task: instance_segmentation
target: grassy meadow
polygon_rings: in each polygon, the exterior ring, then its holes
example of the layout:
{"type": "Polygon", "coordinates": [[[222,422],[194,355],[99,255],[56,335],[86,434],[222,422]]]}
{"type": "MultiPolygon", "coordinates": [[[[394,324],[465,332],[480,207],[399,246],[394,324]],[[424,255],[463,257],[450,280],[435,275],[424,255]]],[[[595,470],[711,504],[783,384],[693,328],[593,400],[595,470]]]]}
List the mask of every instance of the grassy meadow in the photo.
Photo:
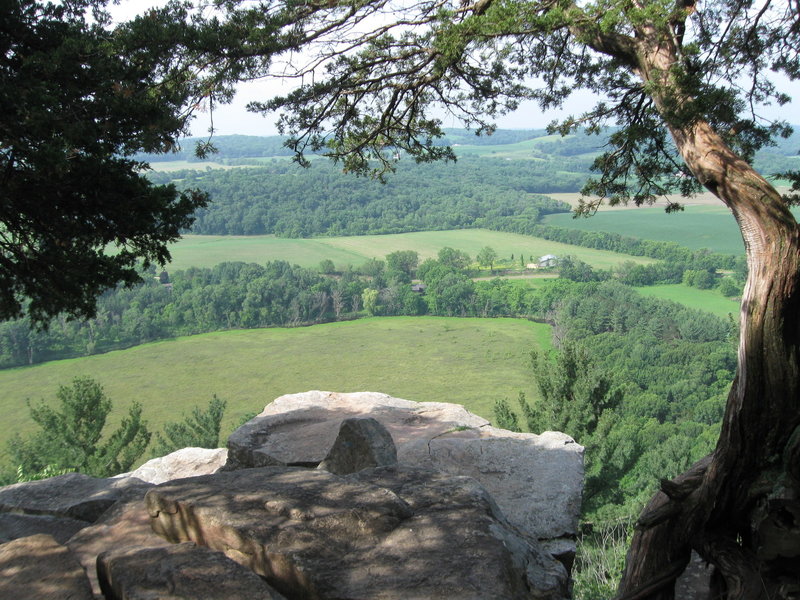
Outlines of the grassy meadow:
{"type": "Polygon", "coordinates": [[[229,402],[222,431],[226,437],[245,414],[257,412],[279,395],[317,389],[343,392],[376,391],[411,400],[459,403],[476,413],[490,419],[494,402],[501,398],[515,399],[521,390],[530,398],[538,396],[528,365],[529,350],[550,347],[550,326],[515,319],[468,319],[433,317],[382,317],[299,328],[243,330],[211,333],[152,343],[106,354],[0,371],[0,411],[4,416],[4,425],[0,430],[0,462],[5,462],[6,442],[15,431],[24,434],[34,430],[25,399],[53,401],[59,384],[67,384],[76,376],[90,376],[101,382],[114,404],[114,423],[118,422],[132,402],[139,401],[152,430],[160,430],[165,422],[179,420],[196,405],[206,406],[213,393],[229,402]]]}
{"type": "Polygon", "coordinates": [[[647,207],[623,210],[600,210],[590,218],[573,219],[571,214],[548,215],[545,219],[546,224],[562,227],[594,231],[605,231],[638,238],[662,241],[673,241],[682,246],[694,249],[707,248],[713,251],[728,254],[744,254],[744,248],[741,236],[734,218],[728,209],[720,205],[687,205],[684,211],[670,214],[665,213],[663,207],[647,207]]]}
{"type": "MultiPolygon", "coordinates": [[[[539,146],[552,142],[563,143],[567,140],[583,136],[570,135],[563,137],[557,133],[552,135],[545,135],[520,142],[503,144],[481,144],[457,143],[453,145],[453,149],[457,156],[461,157],[470,156],[498,158],[513,160],[543,160],[539,146]]],[[[602,142],[598,140],[596,150],[582,154],[574,154],[570,157],[593,156],[601,150],[602,142]]],[[[555,155],[548,155],[550,159],[555,155]]]]}
{"type": "Polygon", "coordinates": [[[718,290],[703,290],[680,284],[668,284],[664,285],[641,287],[636,288],[638,292],[644,296],[655,297],[673,301],[695,309],[704,310],[722,318],[727,318],[729,314],[738,320],[740,305],[739,299],[733,299],[725,297],[718,290]]]}
{"type": "Polygon", "coordinates": [[[167,270],[178,271],[192,266],[207,267],[226,261],[240,261],[262,263],[273,260],[283,260],[305,267],[317,267],[322,259],[330,258],[339,269],[349,265],[359,265],[372,258],[382,258],[392,252],[400,250],[417,250],[422,260],[436,256],[440,249],[447,246],[465,251],[474,258],[483,246],[489,246],[495,249],[501,259],[510,258],[511,254],[537,257],[547,254],[572,255],[596,267],[605,269],[629,260],[642,264],[652,264],[652,259],[569,245],[517,234],[478,229],[416,232],[400,234],[301,239],[277,238],[273,236],[215,236],[186,235],[170,248],[172,261],[167,270]]]}

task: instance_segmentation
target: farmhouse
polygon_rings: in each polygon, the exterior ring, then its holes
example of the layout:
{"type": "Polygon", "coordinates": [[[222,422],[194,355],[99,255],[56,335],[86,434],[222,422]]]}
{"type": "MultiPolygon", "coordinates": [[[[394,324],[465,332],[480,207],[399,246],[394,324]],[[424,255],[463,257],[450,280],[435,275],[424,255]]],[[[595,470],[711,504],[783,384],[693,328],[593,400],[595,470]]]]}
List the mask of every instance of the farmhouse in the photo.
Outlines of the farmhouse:
{"type": "Polygon", "coordinates": [[[551,268],[557,266],[558,258],[557,256],[551,254],[547,254],[539,258],[538,263],[538,268],[551,268]]]}

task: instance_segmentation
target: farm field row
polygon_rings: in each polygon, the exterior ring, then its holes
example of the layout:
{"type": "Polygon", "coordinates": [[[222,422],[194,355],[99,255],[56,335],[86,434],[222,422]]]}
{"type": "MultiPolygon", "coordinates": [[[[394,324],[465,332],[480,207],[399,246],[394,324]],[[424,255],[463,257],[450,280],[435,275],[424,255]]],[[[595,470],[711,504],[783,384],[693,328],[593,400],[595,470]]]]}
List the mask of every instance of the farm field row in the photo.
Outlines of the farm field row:
{"type": "Polygon", "coordinates": [[[115,426],[133,401],[139,401],[152,431],[160,430],[165,422],[181,420],[196,404],[205,407],[214,393],[229,403],[222,431],[226,437],[247,413],[257,412],[279,395],[317,389],[343,392],[376,391],[415,401],[455,402],[489,419],[496,399],[515,399],[521,390],[534,399],[538,393],[528,366],[528,352],[535,348],[550,348],[550,327],[520,319],[468,319],[429,317],[383,317],[289,329],[265,329],[218,332],[147,344],[111,353],[0,371],[0,408],[5,420],[0,432],[0,463],[5,462],[6,443],[13,433],[33,432],[35,426],[29,417],[25,399],[54,401],[57,388],[78,376],[90,376],[101,382],[115,406],[110,422],[115,426]]]}
{"type": "Polygon", "coordinates": [[[447,246],[464,251],[474,258],[483,246],[493,247],[501,259],[523,256],[536,258],[545,254],[572,255],[598,268],[605,269],[629,260],[642,264],[654,263],[652,259],[569,245],[523,235],[479,229],[460,230],[415,232],[399,234],[301,239],[277,238],[273,236],[234,236],[186,235],[170,248],[173,259],[167,270],[181,270],[190,267],[210,267],[225,261],[238,261],[262,263],[275,260],[283,260],[305,267],[316,267],[324,259],[331,259],[338,269],[348,265],[359,265],[373,258],[381,259],[391,252],[402,250],[416,250],[422,260],[436,256],[440,249],[447,246]]]}

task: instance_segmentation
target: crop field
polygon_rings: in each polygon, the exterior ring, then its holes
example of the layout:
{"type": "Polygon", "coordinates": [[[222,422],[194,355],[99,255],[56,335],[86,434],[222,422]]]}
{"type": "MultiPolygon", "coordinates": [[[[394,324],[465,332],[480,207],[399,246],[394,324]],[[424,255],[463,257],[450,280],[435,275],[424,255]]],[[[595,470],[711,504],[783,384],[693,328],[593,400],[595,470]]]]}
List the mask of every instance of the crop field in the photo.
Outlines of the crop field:
{"type": "Polygon", "coordinates": [[[662,207],[646,207],[624,210],[600,210],[593,217],[574,219],[568,214],[549,215],[544,219],[547,224],[562,227],[593,231],[605,231],[638,238],[662,241],[672,241],[686,247],[694,249],[707,248],[713,251],[728,254],[742,254],[744,250],[743,243],[735,220],[728,209],[719,205],[697,205],[687,206],[683,212],[666,214],[662,207]]]}
{"type": "Polygon", "coordinates": [[[480,145],[458,144],[452,147],[457,156],[477,156],[497,158],[535,160],[533,152],[541,138],[539,138],[516,143],[497,145],[480,145]]]}
{"type": "Polygon", "coordinates": [[[606,251],[573,246],[517,234],[472,229],[462,230],[418,232],[401,234],[303,239],[288,239],[271,236],[210,236],[188,235],[170,247],[173,259],[167,270],[181,270],[192,266],[207,267],[226,261],[240,261],[262,263],[273,260],[285,260],[304,267],[316,267],[324,259],[331,259],[338,269],[348,265],[359,265],[372,258],[382,258],[392,252],[400,250],[416,250],[422,259],[434,257],[441,248],[449,246],[466,252],[474,258],[483,246],[489,246],[495,249],[501,259],[510,258],[511,254],[536,258],[544,254],[572,255],[596,267],[605,269],[629,260],[642,264],[651,264],[654,260],[606,251]]]}
{"type": "MultiPolygon", "coordinates": [[[[539,137],[515,143],[492,145],[472,145],[464,143],[454,145],[453,149],[457,156],[463,157],[468,156],[499,158],[519,160],[543,160],[537,157],[539,144],[551,142],[560,142],[566,139],[557,134],[539,137]]],[[[578,154],[571,157],[579,157],[584,155],[578,154]]],[[[584,156],[594,156],[594,152],[584,156]]],[[[570,138],[575,136],[566,136],[570,138]]]]}
{"type": "Polygon", "coordinates": [[[502,397],[514,401],[521,390],[531,398],[538,396],[528,365],[528,352],[535,348],[550,348],[550,326],[514,319],[470,319],[427,317],[383,317],[300,328],[243,330],[212,333],[147,344],[107,354],[0,371],[0,410],[4,416],[0,437],[0,463],[5,462],[6,442],[14,432],[26,433],[36,429],[29,417],[26,398],[53,400],[59,384],[67,384],[76,376],[90,376],[101,382],[114,403],[113,424],[117,424],[132,402],[139,401],[152,431],[160,430],[165,422],[179,420],[196,405],[206,406],[214,392],[229,403],[222,431],[226,437],[246,414],[261,411],[266,404],[280,395],[316,389],[342,392],[376,391],[411,400],[458,403],[489,419],[494,402],[502,397]]]}
{"type": "MultiPolygon", "coordinates": [[[[668,197],[671,201],[680,203],[686,206],[710,206],[718,208],[724,207],[719,199],[709,192],[703,192],[690,199],[683,198],[678,194],[669,195],[668,197]]],[[[642,208],[658,207],[663,211],[666,205],[666,201],[662,199],[658,199],[654,204],[643,207],[637,207],[633,204],[625,205],[609,206],[604,204],[599,208],[600,212],[627,210],[642,210],[642,208]]],[[[553,198],[567,203],[576,208],[582,195],[578,192],[566,192],[564,193],[548,193],[547,195],[553,198]]]]}
{"type": "Polygon", "coordinates": [[[703,290],[680,284],[669,284],[636,288],[639,293],[645,296],[656,297],[673,301],[689,307],[709,312],[723,318],[727,318],[729,314],[738,320],[740,305],[739,300],[725,297],[716,290],[703,290]]]}

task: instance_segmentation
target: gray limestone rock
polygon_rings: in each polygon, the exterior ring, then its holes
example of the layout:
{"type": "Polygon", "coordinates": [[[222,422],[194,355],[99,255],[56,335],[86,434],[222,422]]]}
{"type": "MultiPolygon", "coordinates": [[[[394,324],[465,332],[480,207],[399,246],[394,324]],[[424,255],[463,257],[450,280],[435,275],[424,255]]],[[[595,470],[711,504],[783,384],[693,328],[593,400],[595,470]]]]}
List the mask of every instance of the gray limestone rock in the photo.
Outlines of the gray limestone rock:
{"type": "Polygon", "coordinates": [[[44,534],[37,534],[0,545],[0,598],[18,600],[41,600],[45,599],[72,600],[92,600],[93,596],[86,574],[79,563],[66,547],[60,544],[51,536],[44,534]]]}
{"type": "Polygon", "coordinates": [[[714,567],[705,561],[693,550],[691,554],[691,558],[684,571],[675,582],[675,598],[682,600],[712,600],[714,596],[712,592],[712,579],[714,567]]]}
{"type": "Polygon", "coordinates": [[[118,504],[104,514],[95,524],[81,530],[68,540],[67,545],[83,566],[88,575],[94,593],[99,596],[101,592],[95,565],[100,554],[113,550],[118,550],[130,547],[149,548],[170,546],[168,542],[153,532],[143,498],[132,501],[118,504]]]}
{"type": "Polygon", "coordinates": [[[227,459],[227,450],[220,448],[215,449],[197,448],[183,448],[162,457],[151,459],[132,472],[115,477],[133,477],[152,484],[158,484],[182,478],[215,473],[224,465],[227,459]]]}
{"type": "Polygon", "coordinates": [[[335,474],[342,475],[356,472],[368,468],[397,464],[397,452],[391,436],[387,430],[374,418],[348,418],[341,422],[338,436],[324,460],[320,463],[318,468],[335,474]]]}
{"type": "Polygon", "coordinates": [[[111,479],[94,478],[77,472],[38,481],[20,483],[0,488],[0,512],[61,516],[91,522],[96,521],[104,512],[118,501],[141,497],[151,485],[134,478],[111,479]]]}
{"type": "Polygon", "coordinates": [[[387,429],[395,443],[400,464],[441,470],[454,475],[467,475],[475,478],[488,490],[511,523],[541,540],[550,540],[565,564],[569,564],[574,551],[583,485],[583,447],[564,434],[549,431],[539,435],[512,432],[492,427],[488,421],[467,411],[461,405],[442,403],[418,403],[370,392],[342,393],[313,391],[282,396],[266,406],[262,413],[233,433],[228,440],[229,458],[226,469],[246,468],[270,463],[315,466],[325,458],[335,442],[343,419],[354,417],[372,417],[387,429]]]}
{"type": "Polygon", "coordinates": [[[431,438],[460,426],[475,427],[489,426],[489,422],[454,404],[438,403],[418,403],[392,397],[385,394],[366,392],[343,394],[330,392],[313,391],[282,396],[272,402],[256,417],[232,433],[227,442],[229,453],[226,469],[247,468],[257,466],[267,466],[267,460],[275,464],[316,466],[324,459],[336,439],[341,421],[351,417],[373,417],[389,430],[398,449],[406,440],[406,436],[431,438]]]}
{"type": "Polygon", "coordinates": [[[284,600],[282,596],[270,587],[264,580],[248,569],[229,559],[222,554],[190,542],[161,548],[131,548],[103,553],[97,558],[97,567],[100,585],[106,600],[231,600],[284,600]]]}
{"type": "Polygon", "coordinates": [[[448,598],[463,600],[532,598],[554,600],[568,597],[568,578],[564,567],[538,548],[535,540],[509,525],[485,490],[471,478],[445,475],[421,469],[396,466],[365,470],[344,478],[323,471],[281,467],[238,470],[171,482],[149,490],[146,499],[154,530],[172,542],[192,541],[218,550],[261,575],[287,597],[343,600],[368,598],[378,600],[448,598]]]}
{"type": "Polygon", "coordinates": [[[543,539],[569,537],[574,536],[580,514],[583,479],[583,448],[563,433],[547,432],[540,435],[516,433],[488,426],[443,435],[431,440],[422,439],[403,445],[398,452],[400,462],[438,470],[448,473],[473,477],[487,488],[510,521],[518,527],[543,539]]]}

